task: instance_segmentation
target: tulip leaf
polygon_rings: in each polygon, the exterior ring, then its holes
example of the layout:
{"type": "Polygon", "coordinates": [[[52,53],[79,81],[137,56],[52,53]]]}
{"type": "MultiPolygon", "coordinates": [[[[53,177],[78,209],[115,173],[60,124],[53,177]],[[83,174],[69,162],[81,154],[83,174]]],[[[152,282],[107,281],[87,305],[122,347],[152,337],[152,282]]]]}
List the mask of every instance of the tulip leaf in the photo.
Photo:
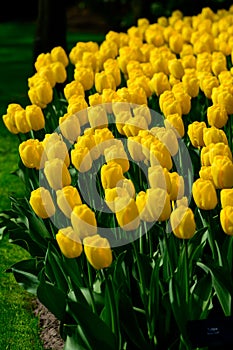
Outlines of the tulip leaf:
{"type": "MultiPolygon", "coordinates": [[[[81,329],[79,332],[80,327],[76,326],[75,327],[75,332],[73,329],[73,333],[67,335],[65,343],[64,350],[92,350],[92,349],[86,338],[81,331],[81,329]]],[[[66,325],[67,328],[70,325],[66,325]]],[[[74,329],[74,326],[73,327],[74,329]]]]}
{"type": "Polygon", "coordinates": [[[207,265],[197,261],[197,265],[201,267],[204,271],[209,272],[210,272],[213,286],[224,313],[227,317],[231,315],[231,302],[233,291],[233,284],[231,279],[229,278],[230,274],[223,267],[219,266],[215,266],[212,264],[207,265]]]}
{"type": "Polygon", "coordinates": [[[66,305],[66,294],[62,291],[49,282],[45,280],[45,271],[42,271],[40,281],[40,283],[37,290],[37,294],[38,298],[43,305],[52,313],[53,313],[58,320],[63,321],[65,315],[66,305]]]}
{"type": "Polygon", "coordinates": [[[137,349],[147,349],[147,350],[151,349],[150,344],[146,341],[143,333],[140,326],[137,318],[133,309],[133,306],[131,298],[127,295],[122,293],[120,297],[119,304],[119,311],[121,322],[122,325],[124,330],[128,336],[130,340],[134,345],[136,350],[137,349]]]}
{"type": "Polygon", "coordinates": [[[60,258],[59,254],[54,247],[50,241],[48,247],[48,248],[45,259],[46,271],[47,272],[45,273],[50,272],[49,276],[53,276],[51,282],[55,283],[55,284],[58,288],[66,293],[68,289],[68,286],[67,277],[65,273],[62,265],[62,261],[60,258]]]}
{"type": "Polygon", "coordinates": [[[77,323],[81,328],[83,333],[88,341],[92,349],[100,349],[117,350],[117,343],[115,335],[113,334],[111,330],[104,321],[99,318],[99,316],[91,311],[90,307],[83,304],[79,302],[75,302],[68,300],[68,311],[77,323]]]}
{"type": "Polygon", "coordinates": [[[36,258],[32,258],[32,259],[23,260],[19,262],[16,263],[6,270],[6,272],[12,272],[18,284],[20,285],[26,290],[31,293],[36,295],[39,284],[38,274],[44,265],[42,261],[36,258]]]}

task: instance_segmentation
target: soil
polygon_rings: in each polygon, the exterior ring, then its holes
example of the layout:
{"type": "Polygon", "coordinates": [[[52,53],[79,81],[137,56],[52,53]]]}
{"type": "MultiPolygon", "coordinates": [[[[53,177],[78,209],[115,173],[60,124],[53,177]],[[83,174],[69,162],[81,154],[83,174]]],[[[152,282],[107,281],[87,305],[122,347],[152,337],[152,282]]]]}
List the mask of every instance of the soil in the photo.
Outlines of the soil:
{"type": "Polygon", "coordinates": [[[40,338],[42,343],[44,347],[44,349],[55,350],[63,350],[65,344],[62,338],[61,338],[59,330],[60,324],[59,320],[42,304],[39,302],[38,298],[35,302],[34,313],[36,317],[38,317],[39,321],[40,333],[40,338]]]}

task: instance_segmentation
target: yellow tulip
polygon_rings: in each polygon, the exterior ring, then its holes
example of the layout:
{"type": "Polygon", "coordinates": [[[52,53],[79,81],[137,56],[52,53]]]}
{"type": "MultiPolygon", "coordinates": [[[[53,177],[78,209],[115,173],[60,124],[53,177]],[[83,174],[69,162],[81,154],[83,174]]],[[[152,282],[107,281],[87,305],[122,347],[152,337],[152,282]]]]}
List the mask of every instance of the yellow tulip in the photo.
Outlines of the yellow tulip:
{"type": "Polygon", "coordinates": [[[182,78],[182,79],[184,90],[187,93],[193,98],[198,96],[199,90],[199,79],[195,76],[197,75],[191,75],[185,74],[182,78]]]}
{"type": "Polygon", "coordinates": [[[85,67],[76,67],[74,73],[74,79],[82,84],[85,91],[89,90],[93,87],[94,83],[94,73],[92,69],[85,67]]]}
{"type": "Polygon", "coordinates": [[[34,66],[35,66],[37,73],[40,69],[40,68],[48,65],[52,62],[51,55],[50,53],[42,53],[38,55],[35,62],[34,66]]]}
{"type": "Polygon", "coordinates": [[[132,197],[124,208],[116,212],[116,218],[118,223],[120,227],[127,231],[129,231],[137,229],[140,223],[140,218],[137,206],[135,201],[132,197]]]}
{"type": "Polygon", "coordinates": [[[87,111],[89,123],[92,128],[106,128],[108,125],[108,119],[107,114],[105,108],[101,105],[97,105],[95,106],[90,106],[87,111]]]}
{"type": "Polygon", "coordinates": [[[113,161],[105,165],[104,163],[102,167],[101,168],[101,182],[104,189],[117,187],[118,182],[123,179],[124,179],[123,172],[121,165],[113,161]]]}
{"type": "Polygon", "coordinates": [[[68,66],[69,62],[68,56],[67,55],[64,49],[60,46],[57,46],[53,48],[50,53],[51,55],[51,60],[54,62],[58,61],[62,63],[65,67],[68,66]]]}
{"type": "Polygon", "coordinates": [[[28,123],[26,117],[26,111],[24,110],[17,110],[15,113],[15,122],[16,128],[17,128],[19,132],[23,133],[27,133],[31,130],[31,126],[28,123]]]}
{"type": "Polygon", "coordinates": [[[208,123],[210,126],[214,126],[218,128],[223,128],[226,124],[228,120],[228,115],[226,110],[224,106],[219,104],[215,104],[207,108],[207,117],[208,123]]]}
{"type": "Polygon", "coordinates": [[[151,188],[159,188],[164,189],[166,190],[168,194],[170,194],[171,188],[171,182],[168,170],[160,165],[154,165],[156,166],[149,167],[148,170],[148,180],[151,188]]]}
{"type": "Polygon", "coordinates": [[[50,217],[54,215],[55,213],[55,207],[50,193],[47,189],[43,187],[40,187],[35,190],[32,191],[30,197],[29,202],[33,210],[36,214],[38,216],[41,218],[45,219],[50,217]]]}
{"type": "Polygon", "coordinates": [[[64,95],[67,100],[68,102],[73,95],[77,96],[81,96],[80,95],[84,97],[85,96],[85,92],[82,84],[78,81],[77,81],[74,80],[69,83],[65,85],[64,90],[64,95]]]}
{"type": "Polygon", "coordinates": [[[122,209],[128,204],[131,197],[130,196],[126,188],[122,187],[115,187],[113,188],[109,188],[105,189],[105,201],[107,205],[110,209],[114,213],[122,209]]]}
{"type": "Polygon", "coordinates": [[[171,169],[173,164],[172,161],[171,155],[168,149],[167,148],[160,140],[156,139],[152,142],[150,148],[150,162],[151,166],[157,165],[159,164],[163,167],[168,169],[169,170],[171,169]]]}
{"type": "Polygon", "coordinates": [[[195,233],[196,229],[196,225],[193,212],[189,207],[182,205],[173,210],[170,216],[171,226],[172,230],[175,235],[176,236],[181,239],[189,239],[193,237],[195,233]]]}
{"type": "Polygon", "coordinates": [[[25,110],[26,112],[26,119],[28,124],[30,125],[31,129],[35,131],[43,129],[45,126],[45,120],[44,115],[41,108],[39,106],[35,105],[28,105],[25,110]]]}
{"type": "Polygon", "coordinates": [[[202,166],[199,171],[199,174],[200,178],[201,178],[205,180],[209,180],[213,181],[213,177],[211,171],[211,166],[202,166]]]}
{"type": "Polygon", "coordinates": [[[127,138],[127,147],[131,157],[135,162],[139,161],[143,161],[145,158],[145,156],[142,150],[141,138],[138,134],[137,136],[131,136],[127,138]]]}
{"type": "Polygon", "coordinates": [[[28,96],[32,104],[38,105],[39,107],[44,108],[51,102],[52,102],[53,96],[53,92],[52,88],[50,84],[47,80],[41,79],[43,80],[38,81],[38,85],[37,83],[36,86],[29,89],[28,92],[28,96]]]}
{"type": "Polygon", "coordinates": [[[203,138],[205,146],[207,146],[212,143],[215,143],[222,142],[227,145],[228,145],[228,141],[226,135],[224,131],[215,127],[216,126],[210,126],[212,127],[203,129],[203,138]]]}
{"type": "Polygon", "coordinates": [[[139,192],[136,198],[136,204],[140,215],[140,219],[147,222],[165,221],[169,218],[171,211],[170,198],[166,190],[161,188],[150,188],[145,191],[147,192],[141,191],[139,192]]]}
{"type": "Polygon", "coordinates": [[[227,206],[233,206],[233,189],[231,188],[227,189],[221,189],[220,194],[220,199],[222,208],[226,207],[227,206]]]}
{"type": "Polygon", "coordinates": [[[73,228],[75,232],[79,235],[80,239],[82,239],[85,237],[95,235],[97,232],[97,223],[96,219],[95,214],[86,204],[79,204],[81,205],[76,205],[73,209],[71,213],[71,223],[73,228]]]}
{"type": "Polygon", "coordinates": [[[220,214],[220,221],[223,231],[228,235],[233,236],[233,206],[228,205],[221,209],[220,214]]]}
{"type": "Polygon", "coordinates": [[[34,168],[39,169],[43,167],[44,165],[44,161],[46,160],[46,156],[45,156],[43,144],[38,140],[36,139],[29,139],[27,140],[22,142],[19,146],[19,151],[20,157],[24,165],[29,168],[34,168]]]}
{"type": "Polygon", "coordinates": [[[211,144],[209,146],[209,158],[210,164],[212,164],[214,160],[215,156],[219,155],[226,156],[232,161],[232,153],[230,147],[222,142],[217,142],[219,143],[211,144]]]}
{"type": "Polygon", "coordinates": [[[85,255],[86,255],[87,259],[92,266],[97,270],[109,267],[111,265],[112,261],[112,251],[109,242],[106,238],[100,236],[100,235],[96,234],[96,235],[89,237],[84,238],[83,242],[85,255]]]}
{"type": "Polygon", "coordinates": [[[74,115],[66,113],[66,114],[59,118],[59,128],[62,134],[70,143],[74,143],[77,139],[80,134],[81,129],[80,128],[80,123],[78,118],[77,115],[74,115]]]}
{"type": "Polygon", "coordinates": [[[170,195],[170,199],[173,201],[182,198],[184,195],[184,181],[183,177],[176,172],[173,171],[172,173],[168,172],[170,179],[171,186],[170,195]]]}
{"type": "Polygon", "coordinates": [[[79,193],[76,187],[69,185],[70,186],[66,186],[61,189],[56,191],[57,202],[58,206],[65,215],[69,218],[70,218],[72,210],[73,210],[76,205],[81,205],[82,203],[82,201],[79,193]]]}
{"type": "Polygon", "coordinates": [[[203,136],[203,129],[206,128],[206,124],[207,123],[203,122],[194,121],[194,122],[188,125],[188,130],[187,132],[190,140],[192,144],[195,148],[201,147],[205,145],[204,143],[203,136]]]}
{"type": "Polygon", "coordinates": [[[88,148],[86,147],[82,147],[77,144],[76,144],[74,149],[71,150],[71,161],[74,166],[78,171],[82,172],[86,172],[90,170],[92,166],[92,160],[90,152],[88,148]]]}
{"type": "Polygon", "coordinates": [[[175,58],[168,61],[168,67],[169,73],[173,75],[176,79],[181,80],[184,74],[184,69],[181,60],[175,58]]]}
{"type": "Polygon", "coordinates": [[[62,228],[57,232],[56,237],[57,242],[62,253],[65,257],[70,258],[76,258],[80,256],[83,250],[82,244],[80,239],[79,237],[74,231],[70,225],[69,227],[63,228],[62,228]]]}
{"type": "Polygon", "coordinates": [[[170,129],[174,130],[175,133],[178,138],[182,138],[183,137],[185,132],[184,128],[184,124],[182,119],[181,116],[177,113],[173,114],[167,115],[165,120],[164,121],[164,122],[166,129],[170,129]]]}
{"type": "Polygon", "coordinates": [[[113,144],[114,136],[111,131],[107,128],[96,128],[95,131],[94,136],[95,142],[100,153],[101,154],[103,155],[106,148],[111,146],[113,144]]]}
{"type": "Polygon", "coordinates": [[[216,190],[212,181],[211,180],[207,180],[200,178],[198,178],[193,184],[192,188],[193,198],[198,208],[205,210],[210,210],[215,208],[218,202],[216,190]]]}
{"type": "Polygon", "coordinates": [[[51,188],[55,190],[61,189],[62,187],[67,186],[71,184],[71,177],[68,169],[64,162],[60,159],[59,158],[55,158],[45,162],[44,172],[47,180],[51,188]]]}
{"type": "Polygon", "coordinates": [[[51,65],[47,65],[42,67],[41,67],[38,72],[39,73],[35,73],[32,77],[31,76],[28,80],[29,85],[30,89],[34,84],[35,86],[34,82],[35,80],[35,84],[38,77],[42,77],[43,79],[48,80],[52,88],[56,85],[56,80],[55,75],[51,67],[51,65]]]}
{"type": "Polygon", "coordinates": [[[105,149],[104,154],[106,163],[111,163],[109,162],[113,161],[119,164],[122,168],[123,173],[127,172],[128,171],[130,166],[128,158],[123,145],[121,141],[120,140],[116,140],[116,141],[120,141],[105,149]]]}
{"type": "Polygon", "coordinates": [[[167,75],[163,72],[157,72],[159,73],[155,73],[151,79],[149,85],[152,92],[153,93],[154,93],[158,96],[160,96],[163,92],[167,90],[171,90],[171,86],[168,79],[167,75]]]}
{"type": "Polygon", "coordinates": [[[233,187],[233,164],[231,160],[226,156],[217,155],[216,157],[215,155],[213,162],[211,166],[211,173],[213,178],[213,182],[216,188],[221,188],[219,189],[225,188],[229,188],[233,187]]]}

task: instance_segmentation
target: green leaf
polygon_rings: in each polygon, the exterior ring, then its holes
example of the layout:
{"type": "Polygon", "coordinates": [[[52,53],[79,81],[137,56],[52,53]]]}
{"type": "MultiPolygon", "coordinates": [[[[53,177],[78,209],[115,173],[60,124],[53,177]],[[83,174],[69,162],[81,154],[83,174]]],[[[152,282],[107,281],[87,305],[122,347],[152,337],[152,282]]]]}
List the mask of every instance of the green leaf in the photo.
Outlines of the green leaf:
{"type": "Polygon", "coordinates": [[[86,338],[90,344],[92,349],[100,349],[113,350],[117,350],[117,343],[116,338],[109,327],[101,320],[97,314],[93,313],[89,307],[78,302],[75,302],[68,300],[68,313],[70,313],[74,319],[81,328],[86,338]]]}
{"type": "Polygon", "coordinates": [[[92,349],[88,341],[80,328],[80,326],[74,325],[66,325],[65,323],[64,328],[64,332],[67,333],[66,338],[64,349],[65,350],[92,350],[92,349]]]}
{"type": "Polygon", "coordinates": [[[197,262],[197,265],[201,267],[206,273],[210,272],[213,286],[224,313],[227,317],[231,315],[231,301],[233,293],[233,285],[231,277],[228,270],[227,272],[224,268],[224,267],[219,266],[215,266],[209,263],[209,265],[204,264],[200,262],[197,262]]]}
{"type": "Polygon", "coordinates": [[[68,286],[67,276],[64,270],[61,257],[60,252],[57,251],[51,242],[49,242],[48,249],[46,255],[45,262],[46,268],[46,272],[50,271],[52,273],[48,274],[53,277],[51,280],[52,283],[55,283],[55,287],[56,286],[65,293],[67,293],[68,287],[68,286]]]}
{"type": "Polygon", "coordinates": [[[39,287],[38,285],[37,294],[38,298],[43,305],[47,307],[49,311],[53,313],[58,320],[63,321],[65,317],[66,303],[66,294],[50,283],[45,280],[44,272],[42,272],[39,287]]]}
{"type": "Polygon", "coordinates": [[[151,276],[150,287],[150,291],[148,297],[149,298],[148,305],[148,310],[150,317],[150,322],[149,320],[150,328],[150,334],[155,334],[155,329],[156,323],[159,319],[160,307],[160,302],[161,294],[160,296],[159,278],[160,280],[159,273],[159,267],[161,259],[157,258],[153,267],[153,270],[151,276]]]}
{"type": "Polygon", "coordinates": [[[8,269],[7,268],[6,272],[12,272],[18,284],[20,285],[26,290],[31,293],[36,295],[38,286],[39,286],[39,280],[37,276],[44,265],[42,261],[43,260],[38,260],[37,258],[33,258],[31,259],[23,260],[13,265],[8,269]]]}
{"type": "Polygon", "coordinates": [[[144,335],[138,322],[137,318],[133,309],[132,301],[131,298],[127,295],[122,293],[120,297],[119,304],[119,311],[121,323],[125,332],[126,332],[130,340],[134,345],[136,349],[147,349],[147,350],[151,349],[151,348],[150,344],[146,341],[144,335]]]}

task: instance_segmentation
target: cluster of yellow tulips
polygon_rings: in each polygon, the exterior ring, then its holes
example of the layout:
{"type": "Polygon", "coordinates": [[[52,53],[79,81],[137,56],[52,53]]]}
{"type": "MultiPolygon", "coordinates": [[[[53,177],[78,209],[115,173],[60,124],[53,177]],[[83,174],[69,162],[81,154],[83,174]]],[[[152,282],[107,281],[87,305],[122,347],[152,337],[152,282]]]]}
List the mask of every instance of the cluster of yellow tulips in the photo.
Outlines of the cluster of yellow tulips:
{"type": "Polygon", "coordinates": [[[24,165],[43,172],[49,187],[39,187],[31,192],[30,203],[36,214],[42,219],[51,218],[59,210],[65,215],[70,225],[59,229],[56,238],[62,253],[67,257],[78,257],[84,251],[91,264],[97,269],[109,266],[112,261],[112,252],[107,238],[98,234],[98,223],[94,210],[80,197],[79,188],[72,182],[71,169],[75,169],[79,174],[89,172],[101,156],[104,160],[99,173],[106,204],[115,215],[117,224],[126,231],[136,230],[141,222],[170,221],[173,232],[178,238],[189,239],[195,234],[196,227],[194,214],[185,195],[184,178],[175,170],[173,159],[179,149],[179,140],[185,137],[187,142],[200,153],[199,178],[195,179],[192,188],[193,198],[197,207],[204,210],[211,210],[221,204],[220,221],[225,234],[233,235],[233,204],[232,200],[233,188],[232,139],[230,119],[233,112],[233,71],[231,67],[233,58],[233,6],[228,10],[220,10],[215,13],[209,8],[204,8],[197,16],[184,16],[180,10],[174,11],[169,18],[162,17],[152,24],[145,18],[138,19],[137,25],[128,29],[127,33],[108,32],[100,45],[94,42],[78,42],[67,55],[62,47],[55,47],[50,53],[40,53],[35,63],[36,73],[28,79],[28,96],[31,104],[24,108],[16,103],[9,105],[3,120],[10,133],[22,133],[27,137],[19,146],[19,154],[24,165]],[[53,133],[45,133],[43,139],[38,140],[33,132],[46,128],[45,117],[47,106],[53,102],[53,91],[58,83],[64,83],[63,97],[66,101],[66,111],[57,117],[57,130],[53,133]],[[147,166],[148,187],[136,192],[134,182],[127,176],[133,162],[147,166]],[[164,126],[158,126],[150,108],[156,100],[158,111],[164,116],[164,126]],[[201,95],[208,107],[202,112],[192,111],[192,105],[201,95]],[[67,64],[74,66],[73,81],[67,82],[67,64]],[[110,130],[109,115],[113,116],[113,121],[119,137],[110,130]]]}

